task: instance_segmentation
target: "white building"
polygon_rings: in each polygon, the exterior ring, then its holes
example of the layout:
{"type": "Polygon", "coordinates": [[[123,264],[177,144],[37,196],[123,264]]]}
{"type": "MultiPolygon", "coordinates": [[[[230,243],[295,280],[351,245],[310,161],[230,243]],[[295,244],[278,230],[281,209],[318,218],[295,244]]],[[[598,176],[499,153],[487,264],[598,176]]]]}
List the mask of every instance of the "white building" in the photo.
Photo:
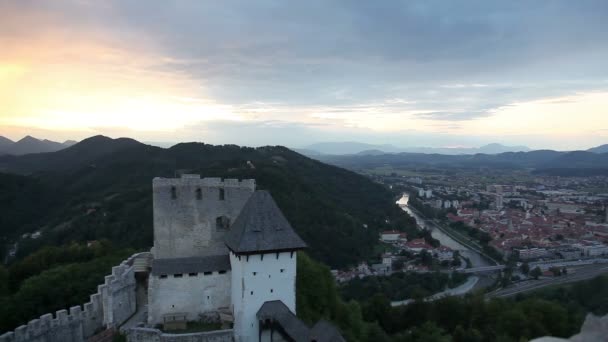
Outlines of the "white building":
{"type": "Polygon", "coordinates": [[[449,261],[453,260],[454,256],[454,254],[453,250],[446,246],[439,246],[441,247],[435,249],[435,254],[437,258],[441,261],[445,261],[443,260],[449,261]]]}
{"type": "Polygon", "coordinates": [[[432,196],[432,190],[428,189],[430,190],[426,190],[425,195],[425,196],[427,199],[432,198],[433,194],[432,196]]]}
{"type": "Polygon", "coordinates": [[[495,205],[497,210],[499,210],[503,208],[504,207],[503,200],[503,196],[501,195],[497,195],[495,205]]]}
{"type": "Polygon", "coordinates": [[[392,230],[390,231],[383,231],[380,235],[380,240],[384,242],[395,242],[399,240],[402,233],[400,231],[392,230]]]}
{"type": "Polygon", "coordinates": [[[590,245],[582,246],[582,250],[584,255],[590,257],[594,257],[599,256],[608,255],[608,246],[607,246],[603,244],[592,244],[594,245],[590,245]]]}

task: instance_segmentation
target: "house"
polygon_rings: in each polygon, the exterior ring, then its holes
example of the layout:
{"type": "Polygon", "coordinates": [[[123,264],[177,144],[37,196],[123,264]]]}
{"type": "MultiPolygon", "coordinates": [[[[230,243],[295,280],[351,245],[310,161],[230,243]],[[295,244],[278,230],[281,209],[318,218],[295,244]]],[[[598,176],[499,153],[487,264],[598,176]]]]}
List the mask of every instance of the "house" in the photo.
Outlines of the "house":
{"type": "Polygon", "coordinates": [[[392,230],[388,231],[383,231],[380,235],[380,240],[384,242],[395,242],[399,240],[401,233],[400,231],[395,230],[392,230]]]}

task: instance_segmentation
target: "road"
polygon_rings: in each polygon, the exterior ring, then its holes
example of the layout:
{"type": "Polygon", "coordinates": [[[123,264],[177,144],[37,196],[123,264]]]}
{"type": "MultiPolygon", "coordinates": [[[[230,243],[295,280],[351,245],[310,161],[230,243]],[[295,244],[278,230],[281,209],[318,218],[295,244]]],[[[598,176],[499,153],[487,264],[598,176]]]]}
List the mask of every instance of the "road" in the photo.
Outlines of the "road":
{"type": "Polygon", "coordinates": [[[575,268],[574,267],[575,273],[564,276],[548,278],[543,278],[539,280],[533,280],[517,283],[510,287],[502,289],[486,294],[486,298],[501,298],[513,296],[518,294],[536,290],[544,287],[580,281],[590,279],[605,273],[608,273],[608,266],[595,264],[597,265],[588,265],[575,268]]]}
{"type": "MultiPolygon", "coordinates": [[[[475,285],[479,282],[479,278],[474,276],[469,278],[466,282],[455,288],[449,289],[432,295],[428,297],[424,298],[424,301],[432,301],[450,296],[461,296],[469,292],[474,289],[475,285]]],[[[406,299],[408,300],[396,301],[391,302],[391,306],[395,307],[398,306],[408,305],[415,301],[412,299],[406,299]]]]}

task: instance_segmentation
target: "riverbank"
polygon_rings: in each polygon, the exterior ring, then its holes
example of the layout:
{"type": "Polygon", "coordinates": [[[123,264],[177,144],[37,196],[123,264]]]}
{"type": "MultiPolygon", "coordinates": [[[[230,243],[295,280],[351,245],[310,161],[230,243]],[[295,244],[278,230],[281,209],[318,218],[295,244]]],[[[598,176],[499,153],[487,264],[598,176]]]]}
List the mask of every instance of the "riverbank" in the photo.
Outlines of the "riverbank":
{"type": "Polygon", "coordinates": [[[409,198],[409,194],[405,193],[397,203],[403,210],[416,219],[418,226],[422,229],[428,229],[431,233],[433,237],[439,240],[441,244],[455,250],[459,250],[463,256],[470,260],[472,267],[476,267],[489,266],[497,264],[495,260],[485,254],[480,248],[476,248],[469,243],[468,243],[466,238],[462,236],[459,237],[457,232],[449,231],[447,227],[443,227],[428,219],[417,210],[415,208],[408,206],[409,198]]]}

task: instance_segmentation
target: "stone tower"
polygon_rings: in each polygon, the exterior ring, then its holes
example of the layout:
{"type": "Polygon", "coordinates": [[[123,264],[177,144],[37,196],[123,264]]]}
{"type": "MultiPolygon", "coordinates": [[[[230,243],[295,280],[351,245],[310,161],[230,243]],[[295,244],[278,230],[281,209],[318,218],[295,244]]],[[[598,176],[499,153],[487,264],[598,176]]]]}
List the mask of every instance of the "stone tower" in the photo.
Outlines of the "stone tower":
{"type": "Polygon", "coordinates": [[[226,237],[226,246],[230,249],[231,278],[231,293],[234,318],[234,328],[235,342],[261,340],[262,334],[263,322],[258,319],[257,314],[264,304],[268,302],[283,303],[295,316],[296,310],[295,304],[296,292],[296,251],[306,247],[305,243],[301,239],[294,231],[275,203],[268,191],[256,191],[251,197],[247,203],[226,237]]]}
{"type": "Polygon", "coordinates": [[[246,202],[255,190],[255,181],[251,179],[245,180],[227,179],[223,181],[219,178],[200,178],[200,175],[182,175],[182,178],[154,178],[153,183],[154,236],[154,247],[152,251],[155,259],[187,257],[195,257],[225,254],[229,253],[224,244],[224,237],[246,202]]]}

